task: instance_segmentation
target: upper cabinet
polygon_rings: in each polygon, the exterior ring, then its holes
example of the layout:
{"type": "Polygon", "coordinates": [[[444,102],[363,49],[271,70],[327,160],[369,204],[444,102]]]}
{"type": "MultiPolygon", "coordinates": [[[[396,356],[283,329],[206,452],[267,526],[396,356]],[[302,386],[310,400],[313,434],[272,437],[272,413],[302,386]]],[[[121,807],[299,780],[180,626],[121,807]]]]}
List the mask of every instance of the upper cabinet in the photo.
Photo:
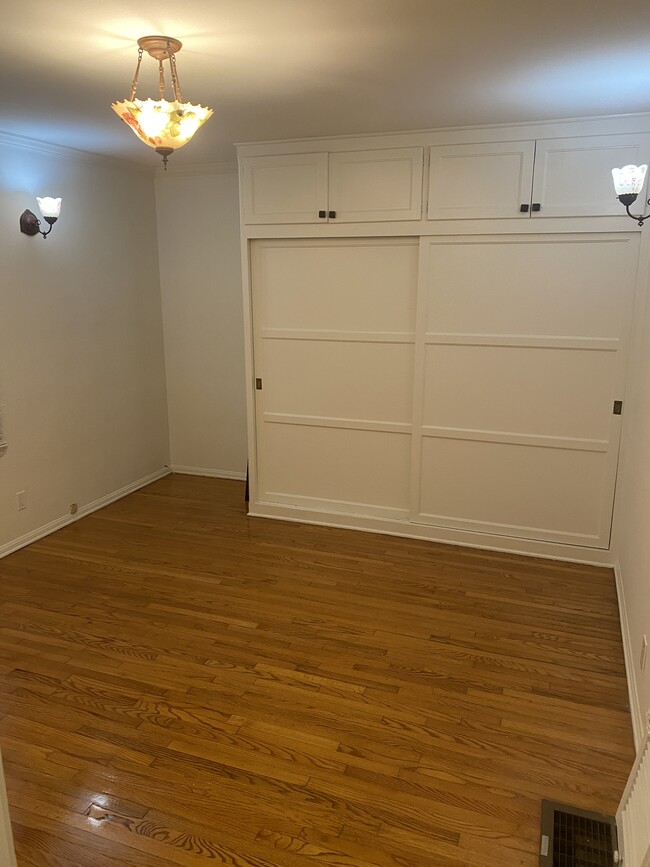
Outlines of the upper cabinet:
{"type": "MultiPolygon", "coordinates": [[[[521,128],[504,131],[512,140],[437,144],[433,133],[409,134],[409,146],[381,147],[382,138],[365,139],[358,149],[337,142],[335,151],[326,140],[314,142],[314,152],[277,154],[262,151],[240,156],[240,186],[243,225],[362,223],[408,221],[420,223],[423,217],[423,179],[428,168],[428,197],[423,218],[430,221],[469,219],[526,219],[625,215],[614,193],[611,168],[650,162],[650,133],[644,131],[583,136],[550,137],[558,131],[557,124],[549,127],[549,137],[540,136],[540,126],[521,130],[522,140],[515,140],[521,128]],[[425,144],[428,150],[428,166],[425,160],[425,144]]],[[[387,137],[386,144],[395,144],[395,137],[387,137]]],[[[481,135],[478,131],[471,132],[474,139],[481,135]]],[[[643,192],[638,200],[645,200],[648,194],[643,192]]]]}
{"type": "Polygon", "coordinates": [[[650,160],[650,136],[643,134],[613,135],[474,144],[431,146],[430,151],[430,169],[428,219],[591,216],[621,215],[623,210],[614,193],[610,169],[632,163],[637,164],[650,160]]]}
{"type": "Polygon", "coordinates": [[[325,152],[251,157],[244,159],[241,166],[241,186],[243,222],[253,224],[290,223],[306,223],[318,221],[321,212],[323,220],[326,216],[328,193],[328,156],[325,152]]]}
{"type": "Polygon", "coordinates": [[[378,221],[389,220],[420,220],[422,214],[423,147],[329,153],[329,207],[334,215],[330,217],[340,222],[378,221]]]}
{"type": "MultiPolygon", "coordinates": [[[[650,158],[650,136],[612,135],[577,138],[537,140],[532,200],[541,204],[539,215],[549,217],[566,216],[623,215],[624,210],[615,195],[611,172],[612,168],[633,164],[647,163],[650,158]]],[[[644,200],[648,196],[641,195],[640,199],[644,200]]]]}
{"type": "Polygon", "coordinates": [[[328,153],[314,153],[243,157],[241,167],[243,222],[247,224],[341,222],[364,222],[421,219],[422,203],[423,147],[328,153]]]}
{"type": "Polygon", "coordinates": [[[535,141],[488,143],[433,146],[430,150],[430,169],[428,219],[448,219],[525,216],[522,206],[528,211],[532,186],[535,141]]]}

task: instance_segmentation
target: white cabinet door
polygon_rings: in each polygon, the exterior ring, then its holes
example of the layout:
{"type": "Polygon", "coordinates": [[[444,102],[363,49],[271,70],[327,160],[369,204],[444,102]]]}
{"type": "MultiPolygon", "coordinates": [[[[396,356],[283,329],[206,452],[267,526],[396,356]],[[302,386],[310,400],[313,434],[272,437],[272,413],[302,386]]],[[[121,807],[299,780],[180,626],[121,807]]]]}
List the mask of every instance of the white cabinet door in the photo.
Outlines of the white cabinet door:
{"type": "Polygon", "coordinates": [[[638,233],[546,235],[453,236],[423,239],[416,353],[412,521],[438,526],[585,547],[608,548],[619,443],[621,416],[613,414],[613,402],[622,398],[626,341],[630,326],[638,253],[638,233]]]}
{"type": "Polygon", "coordinates": [[[329,153],[329,200],[330,218],[340,222],[403,220],[421,220],[422,201],[423,147],[329,153]]]}
{"type": "Polygon", "coordinates": [[[517,217],[528,217],[528,213],[521,211],[521,206],[530,204],[535,148],[534,141],[505,142],[435,146],[430,148],[430,169],[428,219],[457,219],[517,217]]]}
{"type": "Polygon", "coordinates": [[[327,153],[322,153],[295,154],[249,157],[243,158],[241,166],[241,181],[243,221],[248,224],[301,223],[325,222],[328,205],[327,182],[327,153]]]}
{"type": "Polygon", "coordinates": [[[320,511],[406,520],[409,514],[413,362],[418,252],[417,238],[372,239],[259,240],[251,244],[255,377],[261,379],[262,390],[256,390],[257,501],[320,511]]]}
{"type": "MultiPolygon", "coordinates": [[[[533,211],[533,217],[624,215],[624,208],[616,199],[611,172],[612,168],[632,164],[650,163],[650,135],[610,135],[579,138],[547,139],[537,140],[532,201],[541,206],[538,212],[533,211]]],[[[642,194],[639,198],[642,203],[647,199],[647,194],[642,194]]]]}

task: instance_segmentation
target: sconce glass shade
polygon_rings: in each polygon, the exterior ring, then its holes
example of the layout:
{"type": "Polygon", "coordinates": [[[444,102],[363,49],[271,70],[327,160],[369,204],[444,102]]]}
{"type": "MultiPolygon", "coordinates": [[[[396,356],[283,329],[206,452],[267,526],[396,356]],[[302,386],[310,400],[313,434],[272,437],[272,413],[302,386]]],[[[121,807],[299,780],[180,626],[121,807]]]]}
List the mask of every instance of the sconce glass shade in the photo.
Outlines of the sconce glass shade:
{"type": "Polygon", "coordinates": [[[37,200],[39,208],[43,217],[58,218],[60,214],[62,198],[42,197],[37,197],[37,200]]]}
{"type": "Polygon", "coordinates": [[[623,195],[638,195],[641,191],[643,187],[648,166],[646,165],[637,166],[633,165],[628,165],[621,168],[616,168],[612,169],[612,174],[617,197],[623,195]]]}
{"type": "Polygon", "coordinates": [[[211,109],[189,103],[171,102],[164,100],[155,101],[151,99],[142,100],[136,98],[131,101],[127,100],[113,103],[112,108],[131,128],[137,137],[145,144],[155,149],[177,150],[186,144],[213,113],[211,109]]]}

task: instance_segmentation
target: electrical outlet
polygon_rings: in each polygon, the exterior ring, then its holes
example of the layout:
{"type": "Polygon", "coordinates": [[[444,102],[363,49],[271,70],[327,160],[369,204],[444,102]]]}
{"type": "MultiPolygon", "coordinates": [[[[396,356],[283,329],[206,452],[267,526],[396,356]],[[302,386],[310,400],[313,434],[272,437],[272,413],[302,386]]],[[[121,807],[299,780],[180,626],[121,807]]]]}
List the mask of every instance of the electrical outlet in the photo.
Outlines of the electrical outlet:
{"type": "Polygon", "coordinates": [[[647,659],[647,653],[648,647],[647,636],[644,634],[642,638],[641,648],[640,663],[640,668],[642,672],[645,668],[647,659]]]}
{"type": "Polygon", "coordinates": [[[24,490],[16,493],[16,505],[18,511],[27,509],[26,498],[26,493],[24,490]]]}

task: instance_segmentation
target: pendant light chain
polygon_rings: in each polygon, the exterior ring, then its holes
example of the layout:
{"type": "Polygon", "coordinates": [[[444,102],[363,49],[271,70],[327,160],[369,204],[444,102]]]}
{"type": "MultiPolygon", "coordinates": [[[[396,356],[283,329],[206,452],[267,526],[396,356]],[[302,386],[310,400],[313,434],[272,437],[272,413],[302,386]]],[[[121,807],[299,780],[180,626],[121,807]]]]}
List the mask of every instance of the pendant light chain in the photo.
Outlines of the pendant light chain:
{"type": "Polygon", "coordinates": [[[131,86],[130,97],[131,102],[135,97],[137,88],[140,69],[141,64],[143,55],[143,49],[139,47],[138,53],[138,57],[136,69],[133,81],[131,86]]]}
{"type": "Polygon", "coordinates": [[[175,53],[170,53],[169,59],[174,97],[177,102],[182,103],[182,97],[178,75],[177,71],[175,53]]]}

